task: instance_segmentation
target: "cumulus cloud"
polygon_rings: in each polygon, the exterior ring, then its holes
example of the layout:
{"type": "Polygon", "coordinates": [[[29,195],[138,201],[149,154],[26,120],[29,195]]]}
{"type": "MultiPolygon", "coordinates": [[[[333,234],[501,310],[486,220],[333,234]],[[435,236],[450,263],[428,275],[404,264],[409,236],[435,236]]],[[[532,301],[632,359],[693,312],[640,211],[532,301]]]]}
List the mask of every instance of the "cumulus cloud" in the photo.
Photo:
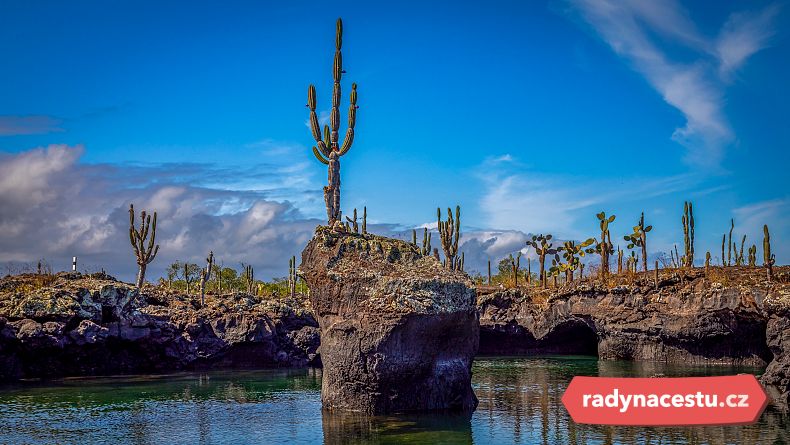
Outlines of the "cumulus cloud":
{"type": "Polygon", "coordinates": [[[23,116],[13,115],[0,116],[0,136],[28,135],[37,134],[41,134],[64,131],[59,126],[62,120],[46,115],[27,115],[23,116]]]}
{"type": "Polygon", "coordinates": [[[686,124],[673,132],[672,139],[688,148],[687,161],[697,166],[717,167],[722,160],[724,148],[735,140],[735,135],[723,111],[725,99],[724,88],[732,72],[739,68],[748,57],[766,46],[773,31],[773,19],[778,9],[775,5],[758,12],[735,13],[730,16],[717,37],[713,38],[702,35],[681,5],[674,1],[654,2],[639,0],[570,0],[571,4],[613,50],[631,64],[669,104],[685,115],[686,124]],[[675,57],[660,44],[661,38],[680,45],[695,55],[692,60],[679,56],[675,57]]]}
{"type": "MultiPolygon", "coordinates": [[[[176,260],[199,262],[212,250],[218,260],[235,267],[242,261],[253,265],[261,278],[286,275],[286,258],[299,254],[319,220],[306,217],[291,202],[271,199],[283,191],[270,188],[238,190],[204,186],[216,176],[229,174],[227,170],[199,164],[173,164],[123,167],[109,164],[82,164],[78,162],[83,151],[82,147],[53,145],[16,154],[0,154],[0,262],[31,262],[44,257],[58,270],[69,268],[71,256],[78,256],[81,270],[102,268],[123,279],[131,280],[136,267],[128,240],[128,203],[134,203],[137,210],[158,211],[157,241],[161,246],[159,255],[149,267],[149,280],[162,276],[166,265],[176,260]]],[[[264,183],[279,184],[266,180],[270,174],[282,176],[279,180],[286,181],[288,175],[266,165],[250,166],[252,178],[264,183]]]]}

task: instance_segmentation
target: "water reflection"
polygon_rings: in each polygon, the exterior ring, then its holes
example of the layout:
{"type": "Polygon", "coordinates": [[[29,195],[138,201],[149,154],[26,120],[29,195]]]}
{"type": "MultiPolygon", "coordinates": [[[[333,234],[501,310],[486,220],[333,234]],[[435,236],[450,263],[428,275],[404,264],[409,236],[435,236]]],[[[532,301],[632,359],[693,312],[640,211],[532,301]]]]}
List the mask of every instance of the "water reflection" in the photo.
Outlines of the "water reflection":
{"type": "Polygon", "coordinates": [[[477,359],[475,367],[475,391],[481,402],[473,417],[474,443],[559,444],[728,444],[763,444],[790,443],[788,418],[769,407],[756,425],[679,428],[661,427],[616,427],[574,424],[559,400],[573,375],[621,377],[724,375],[746,372],[758,373],[759,369],[727,366],[683,366],[653,363],[600,361],[590,357],[543,357],[545,358],[477,359]]]}
{"type": "Polygon", "coordinates": [[[387,416],[368,416],[360,414],[331,412],[324,410],[322,414],[322,420],[324,443],[329,444],[400,444],[404,443],[427,444],[473,444],[470,415],[461,415],[446,413],[387,416]]]}
{"type": "Polygon", "coordinates": [[[476,360],[473,371],[473,384],[481,405],[471,417],[436,414],[370,417],[359,415],[322,412],[320,402],[321,370],[217,372],[160,376],[71,379],[47,383],[32,383],[0,388],[0,443],[59,443],[168,444],[263,443],[287,444],[314,443],[363,443],[557,444],[790,444],[789,417],[769,408],[755,425],[720,427],[666,428],[612,427],[577,425],[569,417],[561,404],[561,396],[573,375],[632,376],[683,376],[729,374],[760,371],[741,367],[674,366],[652,363],[599,361],[590,357],[543,357],[539,358],[483,358],[476,360]]]}

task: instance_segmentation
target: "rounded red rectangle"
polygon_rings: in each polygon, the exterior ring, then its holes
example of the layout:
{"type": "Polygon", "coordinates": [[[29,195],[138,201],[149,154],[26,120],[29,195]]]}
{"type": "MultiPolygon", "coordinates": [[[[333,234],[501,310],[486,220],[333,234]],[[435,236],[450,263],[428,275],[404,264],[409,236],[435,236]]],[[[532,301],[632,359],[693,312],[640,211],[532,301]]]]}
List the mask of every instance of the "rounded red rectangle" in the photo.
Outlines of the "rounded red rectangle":
{"type": "Polygon", "coordinates": [[[768,398],[763,388],[752,374],[730,376],[669,378],[618,378],[577,376],[573,378],[562,397],[562,402],[575,422],[587,424],[656,426],[745,424],[755,422],[767,405],[768,398]]]}

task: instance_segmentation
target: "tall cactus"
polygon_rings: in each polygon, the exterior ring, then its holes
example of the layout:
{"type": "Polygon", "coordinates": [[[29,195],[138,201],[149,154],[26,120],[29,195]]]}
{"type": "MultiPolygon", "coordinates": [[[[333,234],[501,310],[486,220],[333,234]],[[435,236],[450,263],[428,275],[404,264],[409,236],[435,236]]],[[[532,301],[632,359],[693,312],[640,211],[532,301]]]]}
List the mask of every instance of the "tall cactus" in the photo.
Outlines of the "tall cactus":
{"type": "Polygon", "coordinates": [[[431,232],[429,232],[427,228],[424,228],[423,239],[421,251],[422,256],[427,256],[431,254],[431,232]]]}
{"type": "Polygon", "coordinates": [[[353,219],[346,216],[347,223],[353,228],[353,232],[355,233],[359,233],[359,228],[358,221],[357,210],[358,209],[354,208],[353,213],[353,219]]]}
{"type": "Polygon", "coordinates": [[[563,247],[554,248],[552,243],[549,241],[553,238],[551,234],[545,235],[541,234],[539,235],[533,235],[531,239],[526,241],[526,244],[533,247],[538,255],[539,265],[539,276],[541,285],[545,288],[546,286],[545,259],[547,255],[554,255],[554,260],[559,263],[559,257],[558,252],[562,251],[563,247]]]}
{"type": "Polygon", "coordinates": [[[599,220],[599,224],[601,232],[600,240],[592,239],[596,243],[594,248],[587,249],[587,253],[598,253],[601,257],[601,274],[604,278],[609,272],[609,256],[614,253],[614,250],[609,230],[609,224],[615,220],[616,216],[614,215],[607,217],[604,211],[595,215],[599,220]]]}
{"type": "Polygon", "coordinates": [[[684,235],[684,261],[685,259],[684,267],[693,268],[694,260],[694,240],[695,226],[692,203],[690,202],[684,202],[684,212],[682,218],[682,223],[684,235]]]}
{"type": "Polygon", "coordinates": [[[770,236],[769,230],[766,224],[763,229],[764,233],[763,247],[764,251],[763,259],[766,270],[768,280],[773,280],[773,273],[772,268],[775,263],[775,255],[771,253],[770,236]]]}
{"type": "Polygon", "coordinates": [[[129,212],[130,220],[129,234],[131,243],[135,253],[138,267],[138,272],[136,282],[136,287],[139,291],[143,284],[147,265],[153,261],[157,254],[159,249],[159,245],[155,243],[157,220],[157,212],[153,213],[153,224],[151,219],[151,215],[143,211],[140,214],[140,224],[139,229],[135,229],[135,213],[133,204],[130,204],[129,212]],[[146,240],[148,241],[146,246],[146,240]]]}
{"type": "MultiPolygon", "coordinates": [[[[652,225],[645,226],[644,219],[644,212],[642,212],[637,225],[632,228],[634,232],[630,235],[624,237],[625,241],[630,242],[627,246],[628,249],[632,249],[636,246],[641,247],[642,255],[642,262],[643,270],[647,273],[647,260],[646,237],[646,233],[652,231],[652,225]]],[[[691,230],[693,240],[693,227],[691,230]]],[[[687,257],[688,255],[688,246],[687,248],[687,257]]],[[[692,220],[692,228],[693,226],[693,218],[692,220]]],[[[686,231],[684,224],[684,232],[686,231]]],[[[693,246],[692,251],[693,253],[693,246]]]]}
{"type": "Polygon", "coordinates": [[[748,250],[748,266],[751,267],[756,267],[756,259],[757,249],[756,245],[753,244],[748,250]]]}
{"type": "Polygon", "coordinates": [[[297,274],[296,257],[292,256],[289,260],[289,276],[288,280],[290,297],[293,298],[295,297],[296,288],[297,280],[297,274]]]}
{"type": "Polygon", "coordinates": [[[367,234],[367,215],[366,206],[364,206],[363,209],[362,229],[362,235],[367,234]]]}
{"type": "Polygon", "coordinates": [[[247,292],[250,294],[253,294],[253,288],[255,280],[254,277],[254,268],[250,265],[246,265],[244,268],[243,278],[247,288],[247,292]]]}
{"type": "Polygon", "coordinates": [[[562,255],[565,260],[565,263],[559,265],[561,271],[565,272],[567,282],[573,282],[575,270],[579,268],[581,264],[580,256],[581,257],[585,256],[585,249],[595,241],[591,238],[578,244],[574,241],[567,241],[563,243],[562,255]]]}
{"type": "Polygon", "coordinates": [[[460,235],[460,206],[457,205],[454,219],[450,208],[448,208],[447,217],[447,221],[442,221],[441,209],[437,207],[437,216],[438,220],[437,225],[441,240],[441,245],[446,259],[445,263],[446,267],[456,271],[458,265],[456,261],[456,256],[458,252],[458,242],[460,235]]]}
{"type": "Polygon", "coordinates": [[[733,243],[732,240],[732,234],[734,227],[734,219],[731,219],[731,227],[729,231],[728,241],[727,242],[728,246],[727,257],[727,266],[731,266],[732,248],[733,243]]]}
{"type": "Polygon", "coordinates": [[[206,258],[207,264],[206,268],[202,269],[200,273],[200,280],[201,306],[202,308],[205,304],[205,294],[206,284],[210,277],[211,272],[213,267],[213,251],[210,251],[209,256],[206,258]]]}
{"type": "Polygon", "coordinates": [[[324,187],[324,197],[329,225],[333,226],[335,222],[340,220],[340,157],[347,153],[353,144],[357,105],[357,84],[353,82],[348,113],[348,125],[345,137],[341,145],[339,141],[341,81],[342,76],[345,72],[342,68],[342,20],[338,18],[336,26],[336,48],[333,67],[333,77],[334,81],[330,119],[330,125],[324,127],[323,139],[316,111],[316,91],[314,85],[310,85],[308,89],[308,107],[310,111],[310,124],[312,135],[317,144],[312,149],[313,153],[318,160],[328,166],[328,185],[324,187]]]}

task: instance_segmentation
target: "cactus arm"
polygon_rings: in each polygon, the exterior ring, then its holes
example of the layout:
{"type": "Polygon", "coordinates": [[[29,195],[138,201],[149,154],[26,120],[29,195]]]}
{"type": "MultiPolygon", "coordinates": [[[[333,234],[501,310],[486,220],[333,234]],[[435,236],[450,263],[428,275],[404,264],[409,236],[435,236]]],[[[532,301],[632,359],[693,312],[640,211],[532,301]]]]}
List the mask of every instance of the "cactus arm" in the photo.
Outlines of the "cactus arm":
{"type": "Polygon", "coordinates": [[[312,150],[315,157],[322,163],[328,166],[329,162],[325,157],[324,159],[324,157],[314,145],[312,149],[312,150]]]}

